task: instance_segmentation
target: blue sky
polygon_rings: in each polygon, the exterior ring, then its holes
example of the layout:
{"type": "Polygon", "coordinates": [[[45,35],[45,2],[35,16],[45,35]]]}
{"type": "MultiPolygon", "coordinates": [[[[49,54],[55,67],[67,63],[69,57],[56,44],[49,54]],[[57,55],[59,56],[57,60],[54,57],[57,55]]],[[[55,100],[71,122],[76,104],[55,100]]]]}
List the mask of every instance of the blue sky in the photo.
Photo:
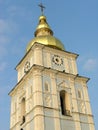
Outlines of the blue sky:
{"type": "MultiPolygon", "coordinates": [[[[43,0],[44,5],[46,6],[45,13],[47,17],[48,22],[54,32],[54,35],[61,40],[65,47],[67,51],[73,52],[79,54],[79,56],[77,60],[78,70],[78,71],[80,75],[88,77],[92,79],[88,82],[88,87],[91,104],[95,122],[96,130],[98,129],[98,100],[97,102],[98,96],[98,78],[97,80],[98,74],[98,51],[97,53],[98,47],[98,1],[96,0],[61,0],[59,1],[55,0],[51,1],[47,0],[43,0]]],[[[14,70],[15,67],[24,55],[26,46],[31,39],[33,38],[33,34],[37,25],[38,21],[38,17],[41,15],[40,10],[38,6],[37,5],[42,1],[40,0],[35,1],[33,0],[20,0],[14,1],[16,0],[0,0],[0,97],[1,95],[0,102],[0,126],[2,130],[9,130],[10,110],[10,97],[8,96],[8,92],[14,87],[17,81],[17,73],[15,69],[14,70]]]]}

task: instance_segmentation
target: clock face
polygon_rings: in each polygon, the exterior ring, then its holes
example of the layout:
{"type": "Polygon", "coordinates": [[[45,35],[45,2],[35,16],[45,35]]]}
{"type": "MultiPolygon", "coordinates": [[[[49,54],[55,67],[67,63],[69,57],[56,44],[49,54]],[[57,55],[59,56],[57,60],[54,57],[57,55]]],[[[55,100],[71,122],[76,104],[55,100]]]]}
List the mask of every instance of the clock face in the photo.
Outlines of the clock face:
{"type": "Polygon", "coordinates": [[[54,55],[52,59],[52,60],[56,65],[61,66],[63,64],[63,60],[60,56],[56,55],[54,55]]]}
{"type": "Polygon", "coordinates": [[[30,62],[28,61],[25,63],[24,70],[25,73],[29,71],[28,70],[30,69],[30,62]]]}

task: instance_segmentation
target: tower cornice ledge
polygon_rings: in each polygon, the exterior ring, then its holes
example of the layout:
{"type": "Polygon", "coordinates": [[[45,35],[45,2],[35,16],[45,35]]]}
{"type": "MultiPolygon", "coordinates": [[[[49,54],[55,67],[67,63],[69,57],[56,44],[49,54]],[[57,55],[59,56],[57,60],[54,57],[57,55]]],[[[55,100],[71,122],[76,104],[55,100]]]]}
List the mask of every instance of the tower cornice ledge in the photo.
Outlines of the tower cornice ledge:
{"type": "Polygon", "coordinates": [[[87,82],[91,79],[90,78],[78,75],[79,74],[75,75],[70,73],[66,73],[65,71],[61,71],[54,69],[50,68],[35,64],[33,64],[29,71],[26,73],[27,74],[22,77],[22,78],[15,86],[9,93],[10,96],[11,94],[12,93],[17,89],[20,84],[21,83],[25,80],[28,75],[33,72],[33,74],[35,70],[36,71],[37,70],[41,72],[46,71],[51,72],[57,75],[61,75],[59,74],[67,76],[68,78],[68,76],[74,79],[75,80],[81,80],[81,79],[85,81],[86,82],[87,82]]]}

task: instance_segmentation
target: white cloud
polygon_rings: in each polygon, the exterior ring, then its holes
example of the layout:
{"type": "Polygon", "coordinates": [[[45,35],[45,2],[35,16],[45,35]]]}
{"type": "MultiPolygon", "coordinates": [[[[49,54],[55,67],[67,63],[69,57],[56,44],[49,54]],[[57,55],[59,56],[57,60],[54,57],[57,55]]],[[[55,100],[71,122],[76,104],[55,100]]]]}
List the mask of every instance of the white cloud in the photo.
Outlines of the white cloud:
{"type": "Polygon", "coordinates": [[[0,0],[0,4],[4,3],[3,2],[3,0],[0,0]]]}
{"type": "Polygon", "coordinates": [[[2,58],[7,52],[6,48],[5,47],[0,45],[0,59],[2,59],[2,58]]]}
{"type": "Polygon", "coordinates": [[[9,41],[10,43],[10,38],[4,35],[0,35],[0,59],[2,59],[2,57],[6,55],[8,51],[8,48],[7,48],[9,41]]]}
{"type": "Polygon", "coordinates": [[[20,15],[21,11],[18,11],[21,9],[19,7],[11,5],[12,6],[8,7],[7,11],[9,12],[10,16],[16,16],[17,14],[20,15]]]}
{"type": "Polygon", "coordinates": [[[0,35],[0,46],[3,45],[3,46],[8,44],[10,42],[10,38],[8,36],[4,35],[0,35]]]}
{"type": "Polygon", "coordinates": [[[7,11],[9,15],[10,19],[14,19],[13,18],[17,20],[19,19],[21,19],[19,20],[24,19],[25,21],[28,20],[32,18],[32,14],[31,11],[28,10],[28,9],[23,6],[10,5],[7,9],[7,11]],[[27,18],[27,19],[24,18],[28,17],[27,18]]]}
{"type": "Polygon", "coordinates": [[[7,65],[7,63],[6,62],[2,62],[0,65],[0,72],[5,70],[7,65]]]}
{"type": "Polygon", "coordinates": [[[2,59],[3,55],[4,57],[6,53],[7,54],[9,49],[8,46],[9,48],[9,43],[13,40],[14,34],[16,34],[18,30],[18,25],[14,22],[10,20],[6,19],[0,19],[0,59],[2,59]]]}
{"type": "Polygon", "coordinates": [[[26,16],[25,12],[26,14],[26,12],[24,8],[20,6],[16,6],[12,5],[8,7],[7,11],[9,12],[10,16],[19,16],[17,17],[22,16],[26,16]]]}
{"type": "Polygon", "coordinates": [[[8,24],[5,20],[1,19],[0,20],[0,33],[4,33],[9,29],[9,25],[8,24]]]}
{"type": "Polygon", "coordinates": [[[88,71],[92,71],[95,70],[96,66],[97,68],[97,60],[95,59],[89,58],[91,59],[89,59],[85,62],[84,67],[83,65],[84,70],[88,71]]]}
{"type": "Polygon", "coordinates": [[[18,29],[18,25],[14,22],[10,20],[6,19],[0,19],[0,34],[7,34],[7,35],[11,33],[16,33],[18,29]]]}

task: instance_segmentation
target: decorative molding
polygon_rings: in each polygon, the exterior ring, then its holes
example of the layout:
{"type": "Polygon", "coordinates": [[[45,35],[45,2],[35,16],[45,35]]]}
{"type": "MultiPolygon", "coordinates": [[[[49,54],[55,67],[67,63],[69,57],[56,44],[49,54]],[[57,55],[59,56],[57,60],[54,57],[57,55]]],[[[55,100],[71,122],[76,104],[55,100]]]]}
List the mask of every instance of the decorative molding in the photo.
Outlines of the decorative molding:
{"type": "Polygon", "coordinates": [[[50,107],[51,107],[51,95],[49,95],[45,94],[44,96],[44,100],[45,106],[50,107]]]}
{"type": "Polygon", "coordinates": [[[79,112],[84,113],[86,112],[86,110],[85,106],[84,101],[78,101],[79,112]]]}

